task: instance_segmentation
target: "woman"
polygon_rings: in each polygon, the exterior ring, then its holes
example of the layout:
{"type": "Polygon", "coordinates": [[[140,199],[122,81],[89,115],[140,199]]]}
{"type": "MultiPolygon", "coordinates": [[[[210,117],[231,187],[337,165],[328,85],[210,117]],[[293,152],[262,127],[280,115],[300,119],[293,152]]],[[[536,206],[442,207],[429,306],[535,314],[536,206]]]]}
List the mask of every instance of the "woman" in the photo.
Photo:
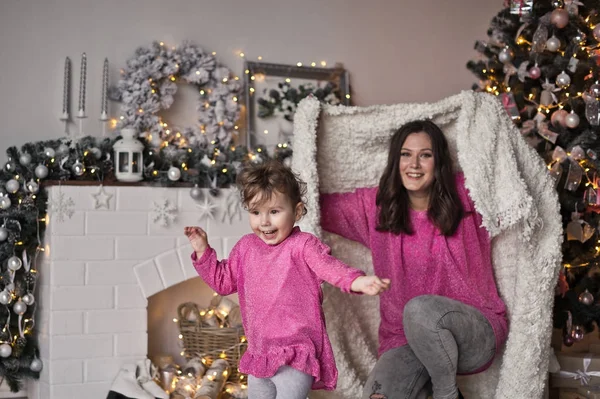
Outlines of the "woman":
{"type": "Polygon", "coordinates": [[[322,195],[322,228],[362,244],[371,249],[375,275],[391,279],[390,289],[382,295],[380,301],[381,323],[379,327],[379,358],[365,385],[363,398],[425,398],[431,382],[434,399],[454,399],[459,396],[455,375],[481,372],[490,365],[497,351],[506,339],[508,330],[505,306],[497,291],[492,266],[489,234],[481,225],[481,216],[477,213],[465,187],[462,174],[454,175],[447,142],[439,127],[429,121],[415,121],[402,126],[392,137],[387,164],[378,187],[359,189],[351,193],[322,195]]]}

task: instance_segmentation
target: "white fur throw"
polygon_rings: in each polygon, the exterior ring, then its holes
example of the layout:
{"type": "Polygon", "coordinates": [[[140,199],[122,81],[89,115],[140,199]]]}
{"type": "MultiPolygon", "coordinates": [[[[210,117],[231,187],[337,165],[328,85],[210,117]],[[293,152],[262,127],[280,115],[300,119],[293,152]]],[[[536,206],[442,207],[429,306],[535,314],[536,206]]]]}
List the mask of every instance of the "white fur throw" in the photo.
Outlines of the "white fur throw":
{"type": "MultiPolygon", "coordinates": [[[[365,107],[323,106],[315,99],[309,98],[302,101],[295,114],[293,167],[308,184],[307,204],[309,212],[300,224],[302,228],[324,238],[339,258],[370,273],[373,269],[368,250],[361,245],[321,231],[319,219],[319,192],[345,192],[360,187],[376,186],[387,159],[388,141],[392,133],[407,121],[430,119],[439,125],[447,137],[458,170],[464,171],[467,188],[492,238],[494,269],[499,291],[507,306],[510,323],[508,339],[502,354],[486,372],[471,376],[459,377],[460,388],[466,398],[529,399],[542,397],[547,373],[550,343],[553,294],[561,258],[562,229],[554,183],[540,157],[522,138],[495,96],[465,91],[433,104],[403,104],[365,107]]],[[[377,298],[347,295],[327,285],[324,289],[324,308],[329,335],[333,345],[339,372],[338,388],[334,393],[321,391],[312,393],[310,398],[334,398],[357,399],[362,396],[362,387],[376,360],[377,330],[380,319],[377,298]]]]}

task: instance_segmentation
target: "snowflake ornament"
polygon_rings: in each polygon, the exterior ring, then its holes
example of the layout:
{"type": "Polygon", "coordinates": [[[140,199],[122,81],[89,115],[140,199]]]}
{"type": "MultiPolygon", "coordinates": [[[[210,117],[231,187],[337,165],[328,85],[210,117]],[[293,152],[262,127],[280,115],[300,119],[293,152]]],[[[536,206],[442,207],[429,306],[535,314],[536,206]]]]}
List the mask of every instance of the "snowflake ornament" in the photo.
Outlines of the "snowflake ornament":
{"type": "Polygon", "coordinates": [[[239,221],[242,217],[242,206],[239,191],[236,189],[231,189],[225,200],[224,211],[222,217],[222,222],[226,222],[224,221],[227,220],[230,225],[236,215],[239,221]]]}
{"type": "Polygon", "coordinates": [[[53,216],[55,216],[57,221],[62,222],[66,221],[66,217],[71,218],[74,213],[74,208],[75,204],[72,198],[66,197],[64,193],[59,192],[56,197],[52,199],[47,201],[48,209],[53,216]]]}
{"type": "Polygon", "coordinates": [[[154,200],[153,205],[151,212],[152,219],[154,223],[162,225],[163,227],[167,227],[176,220],[177,216],[177,208],[175,205],[171,204],[169,200],[164,198],[157,202],[154,200]]]}
{"type": "Polygon", "coordinates": [[[205,196],[203,202],[196,205],[200,213],[199,221],[206,219],[215,220],[215,214],[218,206],[212,202],[210,196],[205,196]]]}

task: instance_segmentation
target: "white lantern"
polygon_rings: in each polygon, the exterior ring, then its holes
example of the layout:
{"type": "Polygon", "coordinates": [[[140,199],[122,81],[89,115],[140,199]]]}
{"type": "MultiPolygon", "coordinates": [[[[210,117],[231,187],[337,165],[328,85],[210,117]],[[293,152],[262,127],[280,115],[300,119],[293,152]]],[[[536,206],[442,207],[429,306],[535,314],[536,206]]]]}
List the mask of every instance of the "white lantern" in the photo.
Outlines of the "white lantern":
{"type": "Polygon", "coordinates": [[[135,182],[143,180],[143,145],[140,141],[136,139],[137,131],[133,128],[125,128],[121,130],[122,139],[118,140],[113,146],[115,154],[115,173],[116,177],[119,181],[130,182],[135,182]]]}

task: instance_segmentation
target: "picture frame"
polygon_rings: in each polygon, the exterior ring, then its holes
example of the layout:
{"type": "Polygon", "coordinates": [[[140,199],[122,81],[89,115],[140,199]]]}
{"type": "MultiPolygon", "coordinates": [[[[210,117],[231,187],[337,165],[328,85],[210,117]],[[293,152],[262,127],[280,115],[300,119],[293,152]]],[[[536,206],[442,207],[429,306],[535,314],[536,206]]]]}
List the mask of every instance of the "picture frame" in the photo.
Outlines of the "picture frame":
{"type": "Polygon", "coordinates": [[[249,148],[265,148],[269,155],[282,159],[291,156],[291,146],[293,131],[293,115],[298,102],[310,93],[325,103],[351,105],[349,75],[340,63],[331,68],[280,64],[246,61],[244,67],[245,101],[246,143],[249,148]]]}

